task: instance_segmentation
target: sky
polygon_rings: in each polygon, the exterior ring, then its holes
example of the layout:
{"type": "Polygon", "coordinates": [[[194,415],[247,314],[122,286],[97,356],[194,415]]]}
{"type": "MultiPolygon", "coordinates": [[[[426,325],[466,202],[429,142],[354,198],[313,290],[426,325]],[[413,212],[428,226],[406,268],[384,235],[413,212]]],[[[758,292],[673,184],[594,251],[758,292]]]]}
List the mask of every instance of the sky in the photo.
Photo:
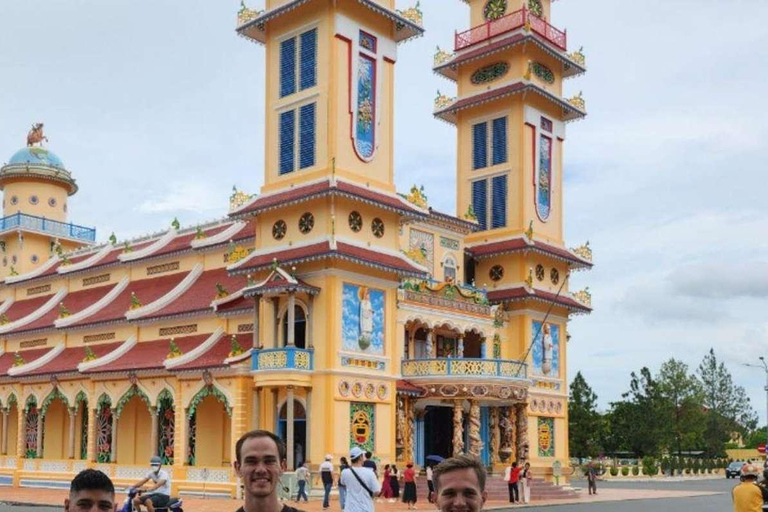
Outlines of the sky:
{"type": "MultiPolygon", "coordinates": [[[[595,269],[572,276],[572,290],[590,286],[595,312],[575,319],[569,324],[568,370],[570,377],[580,370],[598,394],[602,409],[628,389],[630,372],[646,365],[655,372],[663,361],[673,356],[696,368],[711,346],[745,388],[765,424],[764,371],[743,366],[768,351],[768,203],[765,198],[768,128],[764,109],[768,71],[758,64],[768,62],[768,3],[764,0],[560,0],[553,5],[552,24],[567,29],[570,49],[584,47],[589,73],[565,82],[566,97],[583,90],[589,116],[567,127],[565,178],[566,237],[571,247],[589,240],[595,255],[595,269]]],[[[236,35],[233,28],[240,0],[3,0],[0,4],[0,163],[22,146],[31,123],[44,121],[50,144],[78,180],[80,190],[70,203],[70,221],[97,227],[99,240],[105,241],[114,230],[121,239],[167,228],[175,216],[185,225],[225,216],[232,185],[254,193],[261,187],[264,156],[264,49],[236,35]]],[[[460,0],[422,0],[426,35],[400,46],[396,71],[396,180],[403,192],[415,181],[425,185],[432,207],[455,212],[455,128],[431,117],[436,90],[455,96],[455,85],[430,71],[435,47],[451,48],[454,31],[469,28],[469,8],[460,0]]],[[[249,0],[249,7],[263,8],[263,0],[249,0]]]]}

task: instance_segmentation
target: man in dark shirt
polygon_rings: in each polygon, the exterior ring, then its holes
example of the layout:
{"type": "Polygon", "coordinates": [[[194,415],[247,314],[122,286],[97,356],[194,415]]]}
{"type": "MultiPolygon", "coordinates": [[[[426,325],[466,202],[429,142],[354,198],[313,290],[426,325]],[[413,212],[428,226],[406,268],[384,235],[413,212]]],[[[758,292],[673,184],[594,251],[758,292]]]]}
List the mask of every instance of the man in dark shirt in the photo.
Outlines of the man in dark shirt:
{"type": "Polygon", "coordinates": [[[365,454],[365,462],[363,463],[363,467],[366,467],[372,469],[375,475],[378,476],[376,463],[372,460],[372,452],[368,451],[365,454]]]}
{"type": "Polygon", "coordinates": [[[282,485],[281,478],[286,468],[286,447],[282,440],[271,432],[264,430],[256,430],[244,434],[238,441],[236,445],[236,460],[233,467],[244,484],[245,504],[236,512],[302,512],[294,508],[281,504],[278,498],[278,487],[282,485]]]}

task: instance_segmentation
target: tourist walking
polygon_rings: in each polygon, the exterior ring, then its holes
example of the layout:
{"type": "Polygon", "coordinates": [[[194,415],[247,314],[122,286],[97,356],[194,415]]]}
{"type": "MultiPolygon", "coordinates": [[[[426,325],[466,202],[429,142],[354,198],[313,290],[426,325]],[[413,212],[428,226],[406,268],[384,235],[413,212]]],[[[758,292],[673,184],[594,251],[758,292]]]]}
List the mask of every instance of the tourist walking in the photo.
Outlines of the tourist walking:
{"type": "Polygon", "coordinates": [[[363,466],[364,460],[364,452],[358,447],[353,447],[350,453],[350,459],[351,465],[340,475],[340,484],[346,486],[346,502],[344,508],[345,512],[374,512],[374,506],[373,497],[380,492],[381,487],[372,469],[363,466]]]}
{"type": "Polygon", "coordinates": [[[412,462],[409,462],[406,467],[403,473],[404,479],[404,488],[402,501],[408,505],[408,509],[412,510],[416,508],[415,505],[417,501],[417,491],[415,479],[416,475],[412,462]]]}
{"type": "Polygon", "coordinates": [[[366,450],[365,455],[365,462],[363,463],[363,467],[369,468],[373,470],[374,473],[378,478],[377,465],[375,462],[372,458],[372,452],[366,450]]]}
{"type": "Polygon", "coordinates": [[[597,471],[593,463],[589,462],[587,470],[587,475],[588,487],[589,495],[597,494],[596,484],[597,478],[597,471]]]}
{"type": "Polygon", "coordinates": [[[390,469],[390,476],[391,486],[393,493],[393,498],[396,500],[400,498],[400,488],[399,475],[399,471],[394,463],[390,469]]]}
{"type": "Polygon", "coordinates": [[[382,486],[381,489],[382,489],[379,496],[388,499],[392,499],[393,493],[391,486],[391,476],[390,465],[386,464],[384,467],[382,486]]]}
{"type": "Polygon", "coordinates": [[[325,460],[319,467],[321,478],[324,490],[323,505],[322,504],[323,509],[328,509],[329,507],[330,494],[333,483],[333,472],[332,455],[329,454],[325,456],[325,460]]]}
{"type": "Polygon", "coordinates": [[[440,512],[452,512],[458,510],[469,512],[481,512],[487,499],[487,493],[485,489],[487,478],[486,470],[478,459],[467,455],[460,455],[445,460],[435,467],[433,477],[436,493],[435,501],[440,512]]]}
{"type": "Polygon", "coordinates": [[[296,471],[296,475],[298,486],[298,492],[296,502],[299,502],[303,496],[305,502],[308,502],[308,496],[306,491],[307,485],[309,481],[310,476],[310,472],[305,463],[303,463],[296,471]]]}
{"type": "Polygon", "coordinates": [[[426,474],[428,489],[428,502],[433,504],[434,500],[434,495],[435,491],[433,481],[433,473],[432,464],[429,464],[426,469],[426,474]]]}
{"type": "Polygon", "coordinates": [[[509,468],[506,477],[508,483],[509,497],[509,503],[515,503],[520,501],[519,492],[519,487],[518,485],[521,468],[519,468],[517,462],[513,462],[509,468]]]}
{"type": "Polygon", "coordinates": [[[234,468],[244,487],[244,505],[236,512],[301,512],[296,509],[282,504],[278,498],[278,488],[282,485],[281,478],[286,468],[287,451],[284,442],[273,433],[265,430],[256,430],[244,434],[237,442],[235,447],[236,457],[234,468]]]}
{"type": "Polygon", "coordinates": [[[349,468],[349,464],[345,456],[340,457],[340,464],[338,485],[340,506],[342,511],[343,511],[345,507],[346,497],[346,486],[343,485],[342,480],[342,476],[345,470],[349,468]]]}
{"type": "Polygon", "coordinates": [[[533,479],[530,463],[526,462],[520,477],[520,481],[522,486],[523,503],[530,503],[530,498],[531,490],[533,479]]]}

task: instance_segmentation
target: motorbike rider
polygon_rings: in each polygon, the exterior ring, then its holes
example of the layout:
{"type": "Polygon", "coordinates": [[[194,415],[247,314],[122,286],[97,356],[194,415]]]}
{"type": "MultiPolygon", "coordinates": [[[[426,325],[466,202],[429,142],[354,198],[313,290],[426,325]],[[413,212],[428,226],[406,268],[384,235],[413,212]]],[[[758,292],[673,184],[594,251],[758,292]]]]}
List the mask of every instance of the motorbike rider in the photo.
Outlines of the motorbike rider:
{"type": "Polygon", "coordinates": [[[169,473],[161,468],[162,462],[161,457],[153,456],[150,461],[151,470],[144,479],[134,485],[134,488],[139,489],[151,480],[154,485],[142,491],[139,495],[134,498],[133,502],[136,512],[141,512],[141,504],[145,506],[148,512],[154,512],[159,508],[168,509],[170,502],[171,482],[169,473]]]}
{"type": "Polygon", "coordinates": [[[761,487],[757,485],[757,480],[761,472],[759,467],[753,464],[745,464],[741,469],[741,474],[742,482],[732,490],[732,497],[734,505],[733,512],[762,512],[763,498],[761,487]]]}

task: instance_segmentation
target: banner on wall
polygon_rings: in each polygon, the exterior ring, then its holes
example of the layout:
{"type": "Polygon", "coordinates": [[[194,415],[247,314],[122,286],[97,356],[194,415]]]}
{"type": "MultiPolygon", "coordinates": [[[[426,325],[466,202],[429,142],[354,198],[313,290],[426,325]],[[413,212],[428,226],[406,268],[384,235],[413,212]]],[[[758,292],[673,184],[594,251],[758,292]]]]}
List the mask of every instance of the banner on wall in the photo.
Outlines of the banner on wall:
{"type": "Polygon", "coordinates": [[[539,418],[538,420],[538,453],[539,457],[555,457],[554,423],[554,418],[539,418]]]}

